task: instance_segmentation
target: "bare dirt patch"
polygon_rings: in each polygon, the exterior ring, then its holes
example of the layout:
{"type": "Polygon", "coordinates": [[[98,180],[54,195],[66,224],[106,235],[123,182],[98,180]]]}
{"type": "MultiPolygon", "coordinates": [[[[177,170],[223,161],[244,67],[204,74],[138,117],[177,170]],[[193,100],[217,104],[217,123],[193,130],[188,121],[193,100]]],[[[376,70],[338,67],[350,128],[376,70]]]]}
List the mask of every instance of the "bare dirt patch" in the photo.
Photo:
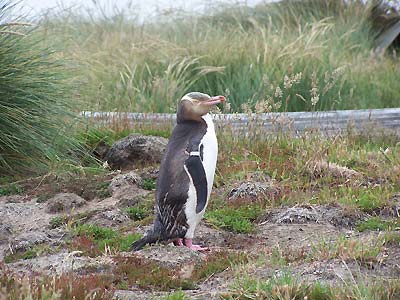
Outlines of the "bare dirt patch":
{"type": "MultiPolygon", "coordinates": [[[[23,253],[6,264],[7,271],[19,275],[35,276],[71,273],[80,276],[106,274],[114,285],[114,299],[162,299],[181,285],[180,277],[193,280],[194,273],[203,265],[212,262],[209,270],[191,285],[184,284],[186,290],[182,292],[191,299],[219,299],[220,294],[224,294],[241,275],[236,266],[228,264],[221,267],[215,259],[221,251],[224,256],[245,254],[247,258],[243,264],[247,273],[265,280],[286,271],[308,282],[320,281],[334,284],[361,278],[400,278],[399,260],[400,248],[396,239],[387,244],[378,233],[368,231],[360,233],[355,229],[358,223],[372,217],[361,210],[333,204],[325,205],[299,205],[291,207],[269,208],[254,222],[255,230],[248,234],[231,232],[214,227],[204,222],[199,226],[194,242],[211,248],[211,252],[195,253],[187,249],[166,245],[155,245],[138,252],[111,253],[106,247],[98,257],[88,257],[68,246],[71,241],[71,227],[74,223],[51,227],[52,218],[62,218],[67,215],[70,222],[79,222],[126,232],[144,233],[150,226],[130,220],[125,208],[139,205],[152,195],[150,191],[142,189],[143,178],[156,178],[157,169],[142,172],[106,174],[92,179],[91,183],[76,180],[52,183],[48,181],[24,183],[25,195],[0,197],[0,258],[4,259],[14,253],[23,253]],[[168,276],[180,279],[172,282],[170,291],[159,291],[160,283],[149,281],[149,288],[119,280],[114,282],[122,258],[127,260],[124,272],[128,272],[130,264],[137,264],[132,268],[148,268],[146,272],[158,268],[168,276]],[[48,211],[50,200],[37,201],[43,193],[47,197],[56,191],[66,193],[77,192],[84,201],[75,207],[63,202],[67,209],[48,211]],[[31,249],[45,249],[33,257],[27,255],[31,249]],[[363,251],[359,245],[372,245],[363,251]],[[381,244],[368,244],[372,241],[382,241],[381,244]],[[99,191],[107,192],[103,197],[99,197],[99,191]],[[377,253],[369,251],[376,248],[377,253]]],[[[254,185],[245,182],[230,194],[226,203],[241,205],[258,203],[260,197],[274,197],[281,192],[276,186],[262,183],[254,185]]],[[[398,213],[397,195],[394,195],[388,207],[381,208],[377,215],[394,219],[398,213]]],[[[228,187],[221,187],[215,191],[214,196],[225,197],[229,192],[228,187]]],[[[161,280],[157,277],[150,278],[154,281],[161,280]]]]}

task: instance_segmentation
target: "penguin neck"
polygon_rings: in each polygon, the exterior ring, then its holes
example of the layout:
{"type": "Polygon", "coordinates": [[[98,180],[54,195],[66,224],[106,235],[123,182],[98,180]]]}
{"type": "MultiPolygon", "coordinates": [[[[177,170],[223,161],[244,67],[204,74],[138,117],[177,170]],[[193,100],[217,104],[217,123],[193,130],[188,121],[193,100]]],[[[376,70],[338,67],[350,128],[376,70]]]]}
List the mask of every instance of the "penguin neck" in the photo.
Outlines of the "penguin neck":
{"type": "Polygon", "coordinates": [[[210,113],[208,113],[206,114],[201,117],[205,122],[208,128],[213,129],[214,127],[212,117],[210,113]]]}

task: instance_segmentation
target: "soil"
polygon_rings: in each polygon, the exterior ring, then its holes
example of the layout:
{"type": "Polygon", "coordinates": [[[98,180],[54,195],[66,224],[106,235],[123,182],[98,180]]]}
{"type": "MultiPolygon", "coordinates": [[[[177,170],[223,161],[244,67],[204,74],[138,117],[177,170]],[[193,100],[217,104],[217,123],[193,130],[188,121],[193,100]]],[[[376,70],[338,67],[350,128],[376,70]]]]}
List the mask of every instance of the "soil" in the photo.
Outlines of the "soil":
{"type": "MultiPolygon", "coordinates": [[[[135,253],[129,252],[119,253],[125,257],[138,257],[144,261],[150,261],[162,267],[173,270],[179,270],[180,276],[189,276],[195,267],[203,263],[217,251],[231,251],[246,254],[253,258],[264,254],[267,258],[273,253],[280,253],[292,273],[304,280],[311,282],[318,281],[330,283],[338,283],[348,280],[355,281],[358,277],[369,278],[400,278],[400,247],[394,243],[385,244],[378,260],[369,261],[325,255],[318,255],[310,259],[310,254],[322,241],[327,244],[340,240],[351,240],[360,241],[366,245],[371,242],[379,240],[380,233],[371,231],[359,232],[354,228],[358,222],[367,218],[367,214],[357,210],[347,211],[337,205],[307,205],[269,209],[257,220],[255,232],[250,234],[237,234],[215,228],[203,221],[198,228],[195,239],[196,243],[210,247],[210,251],[202,253],[193,252],[185,248],[168,245],[155,245],[135,253]]],[[[131,199],[135,199],[131,204],[138,204],[143,197],[151,196],[154,192],[142,189],[134,179],[115,186],[109,190],[108,186],[112,179],[121,175],[117,172],[79,179],[40,178],[20,183],[26,194],[0,197],[0,261],[5,260],[7,272],[22,275],[51,275],[73,272],[79,275],[100,273],[111,274],[115,265],[116,253],[108,253],[95,257],[83,256],[81,252],[69,250],[66,246],[71,239],[71,233],[67,225],[52,228],[51,223],[55,217],[63,217],[65,213],[48,209],[48,199],[60,193],[73,193],[86,200],[78,207],[73,207],[68,216],[76,216],[82,223],[90,223],[131,232],[144,233],[150,225],[132,226],[133,222],[127,215],[122,204],[131,199]],[[25,251],[35,246],[45,247],[46,251],[34,258],[21,258],[11,261],[6,260],[11,254],[25,251]]],[[[183,291],[192,299],[218,299],[220,294],[227,292],[235,280],[238,271],[233,268],[228,268],[223,272],[212,274],[198,283],[196,289],[183,291]]],[[[126,300],[131,299],[165,299],[166,292],[150,290],[133,286],[114,291],[114,299],[126,300]]],[[[252,276],[267,279],[283,270],[281,264],[268,262],[248,264],[245,271],[252,276]]],[[[391,218],[398,206],[384,209],[382,215],[391,218]]],[[[148,174],[157,174],[153,169],[138,173],[142,178],[148,174]]],[[[224,189],[217,189],[211,197],[215,197],[224,189]]],[[[226,196],[229,191],[223,191],[226,196]]]]}

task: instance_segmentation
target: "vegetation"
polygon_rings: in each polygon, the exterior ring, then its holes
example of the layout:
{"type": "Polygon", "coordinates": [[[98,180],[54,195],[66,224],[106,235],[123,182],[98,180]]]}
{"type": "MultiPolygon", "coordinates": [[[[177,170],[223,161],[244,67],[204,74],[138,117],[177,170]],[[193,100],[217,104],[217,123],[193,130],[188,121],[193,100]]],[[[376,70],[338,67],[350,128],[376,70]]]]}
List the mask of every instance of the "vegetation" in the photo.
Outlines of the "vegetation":
{"type": "Polygon", "coordinates": [[[205,217],[208,222],[216,227],[220,228],[237,233],[249,233],[254,232],[255,228],[254,224],[252,223],[262,212],[261,208],[257,205],[247,206],[242,206],[237,208],[227,207],[222,208],[214,209],[206,213],[205,217]]]}
{"type": "Polygon", "coordinates": [[[387,21],[381,16],[390,15],[396,21],[397,12],[386,7],[374,9],[372,1],[316,0],[305,0],[300,3],[294,1],[260,4],[256,7],[212,5],[204,15],[186,15],[172,12],[167,16],[159,15],[143,24],[134,23],[130,15],[122,12],[111,18],[105,16],[88,18],[73,10],[48,16],[42,23],[42,38],[57,49],[63,49],[63,56],[73,61],[76,71],[78,84],[74,99],[81,110],[104,111],[175,112],[177,99],[187,92],[195,90],[228,96],[233,111],[245,111],[249,109],[260,111],[278,110],[285,111],[395,107],[400,96],[396,87],[400,74],[398,56],[375,57],[371,55],[377,32],[385,28],[387,21]]]}
{"type": "Polygon", "coordinates": [[[287,271],[281,275],[275,276],[268,280],[262,280],[251,277],[240,277],[237,282],[232,288],[232,292],[223,297],[225,299],[238,299],[242,300],[249,299],[300,299],[312,299],[310,300],[325,299],[329,300],[338,299],[386,299],[395,300],[400,294],[400,284],[398,280],[392,282],[376,283],[366,281],[362,281],[346,284],[345,282],[340,289],[336,288],[316,282],[312,284],[303,283],[299,278],[294,277],[287,271]]]}
{"type": "Polygon", "coordinates": [[[71,130],[75,117],[69,107],[71,95],[67,92],[71,89],[67,79],[68,75],[65,59],[59,59],[59,54],[47,46],[42,44],[40,36],[36,35],[37,28],[29,29],[30,24],[15,20],[9,20],[13,8],[9,1],[2,1],[0,3],[0,63],[2,67],[0,74],[0,167],[0,173],[4,175],[9,174],[13,175],[22,173],[37,174],[48,170],[53,165],[66,160],[70,163],[78,159],[79,148],[72,137],[64,132],[71,130]]]}
{"type": "Polygon", "coordinates": [[[390,220],[384,219],[377,217],[373,217],[365,221],[361,222],[357,225],[357,229],[361,232],[367,230],[375,230],[382,231],[387,230],[391,228],[398,228],[400,225],[400,218],[398,218],[394,220],[390,220]]]}
{"type": "Polygon", "coordinates": [[[101,227],[96,225],[88,224],[78,224],[73,230],[76,236],[70,245],[72,250],[79,250],[90,256],[96,256],[102,254],[100,253],[127,251],[129,250],[132,243],[142,237],[138,234],[130,234],[122,235],[115,230],[108,228],[101,227]]]}
{"type": "MultiPolygon", "coordinates": [[[[397,56],[384,55],[378,58],[371,55],[377,33],[389,23],[399,17],[397,11],[386,4],[377,8],[372,1],[316,0],[304,0],[300,5],[295,1],[283,1],[279,3],[261,4],[254,8],[243,6],[211,6],[206,14],[193,16],[173,13],[167,17],[158,16],[141,25],[129,15],[121,12],[112,17],[99,13],[88,16],[76,10],[53,11],[46,15],[36,27],[20,22],[8,22],[11,4],[2,6],[1,32],[0,36],[2,47],[0,58],[3,65],[0,109],[2,129],[0,167],[1,173],[42,173],[58,167],[63,168],[70,167],[78,160],[85,164],[92,164],[77,146],[78,142],[93,150],[100,143],[109,144],[116,134],[110,131],[106,136],[95,129],[87,128],[74,135],[74,116],[71,111],[91,110],[153,112],[175,112],[177,100],[186,92],[195,90],[204,91],[210,94],[225,94],[229,99],[232,111],[258,112],[383,107],[395,106],[400,96],[397,86],[400,72],[397,56]]],[[[170,131],[163,129],[163,135],[168,136],[170,131]]],[[[124,137],[130,132],[117,132],[124,137]]]]}
{"type": "Polygon", "coordinates": [[[23,189],[17,184],[13,183],[10,183],[3,186],[0,186],[0,196],[4,196],[8,195],[19,194],[23,193],[23,189]]]}
{"type": "Polygon", "coordinates": [[[128,215],[131,219],[135,221],[139,221],[144,219],[152,214],[152,207],[149,207],[149,205],[141,205],[139,204],[134,206],[126,208],[125,210],[128,215]]]}
{"type": "MultiPolygon", "coordinates": [[[[98,146],[107,146],[133,132],[169,137],[172,127],[142,126],[132,125],[122,118],[104,126],[91,124],[74,126],[75,115],[82,110],[157,112],[175,112],[177,100],[186,92],[196,90],[228,96],[232,111],[257,112],[385,107],[398,105],[400,70],[399,58],[395,52],[377,56],[372,53],[377,32],[384,21],[381,16],[398,18],[398,11],[373,8],[370,1],[310,0],[263,4],[255,8],[243,6],[210,6],[210,13],[196,16],[175,14],[160,17],[140,25],[122,12],[110,19],[106,16],[86,16],[71,10],[50,14],[35,27],[19,22],[8,22],[9,2],[0,1],[0,175],[0,196],[25,194],[44,208],[48,199],[58,192],[74,192],[89,201],[110,197],[109,182],[114,175],[85,152],[95,153],[98,146]],[[15,181],[15,175],[47,174],[41,177],[15,181]]],[[[185,278],[176,270],[137,256],[123,254],[140,235],[131,229],[149,223],[153,216],[155,179],[144,179],[141,188],[151,191],[144,201],[121,210],[132,220],[114,229],[86,223],[96,212],[53,216],[48,225],[56,232],[66,230],[67,236],[60,239],[70,251],[76,251],[95,260],[107,255],[114,261],[112,274],[66,274],[52,277],[32,275],[28,280],[9,273],[5,264],[37,258],[54,250],[46,242],[7,255],[0,265],[0,299],[111,299],[115,289],[138,289],[167,291],[166,299],[188,299],[184,290],[196,288],[214,276],[237,278],[224,295],[224,299],[399,299],[400,285],[398,280],[363,280],[362,276],[331,285],[316,281],[311,284],[296,277],[290,268],[310,263],[351,262],[363,270],[374,270],[386,260],[390,265],[400,246],[399,219],[393,212],[400,190],[400,144],[397,136],[358,135],[351,131],[327,139],[311,132],[300,136],[282,132],[268,137],[250,121],[246,134],[237,136],[225,129],[218,132],[220,149],[215,184],[210,204],[205,215],[206,225],[233,239],[228,242],[240,249],[257,242],[257,227],[259,222],[269,222],[268,211],[290,205],[304,207],[329,204],[340,208],[345,217],[363,239],[336,234],[334,239],[322,239],[294,249],[280,244],[248,253],[241,250],[220,250],[207,253],[204,263],[192,266],[185,278]],[[228,199],[227,194],[245,180],[266,183],[266,190],[255,198],[228,199]],[[271,273],[253,276],[255,268],[262,264],[271,273]],[[326,163],[326,168],[316,168],[321,161],[326,163]]],[[[6,236],[11,229],[5,226],[3,231],[6,236]]]]}

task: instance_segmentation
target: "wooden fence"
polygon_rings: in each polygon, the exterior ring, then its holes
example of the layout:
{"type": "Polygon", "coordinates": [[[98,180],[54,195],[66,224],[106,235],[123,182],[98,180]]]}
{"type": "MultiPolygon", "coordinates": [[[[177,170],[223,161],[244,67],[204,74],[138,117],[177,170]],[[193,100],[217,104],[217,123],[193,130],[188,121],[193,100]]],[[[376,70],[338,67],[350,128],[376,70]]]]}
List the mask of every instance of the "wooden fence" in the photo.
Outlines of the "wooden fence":
{"type": "MultiPolygon", "coordinates": [[[[316,131],[326,135],[333,135],[347,132],[350,130],[355,133],[388,134],[395,134],[400,136],[400,108],[386,108],[384,109],[351,110],[313,112],[295,112],[275,113],[253,114],[216,114],[213,116],[216,124],[219,129],[229,129],[236,133],[247,132],[258,129],[263,131],[267,134],[273,134],[279,131],[286,131],[296,134],[312,131],[316,131]]],[[[104,124],[115,122],[123,122],[129,126],[172,126],[176,123],[176,118],[175,114],[156,113],[131,113],[109,112],[82,112],[82,116],[104,124]]]]}

